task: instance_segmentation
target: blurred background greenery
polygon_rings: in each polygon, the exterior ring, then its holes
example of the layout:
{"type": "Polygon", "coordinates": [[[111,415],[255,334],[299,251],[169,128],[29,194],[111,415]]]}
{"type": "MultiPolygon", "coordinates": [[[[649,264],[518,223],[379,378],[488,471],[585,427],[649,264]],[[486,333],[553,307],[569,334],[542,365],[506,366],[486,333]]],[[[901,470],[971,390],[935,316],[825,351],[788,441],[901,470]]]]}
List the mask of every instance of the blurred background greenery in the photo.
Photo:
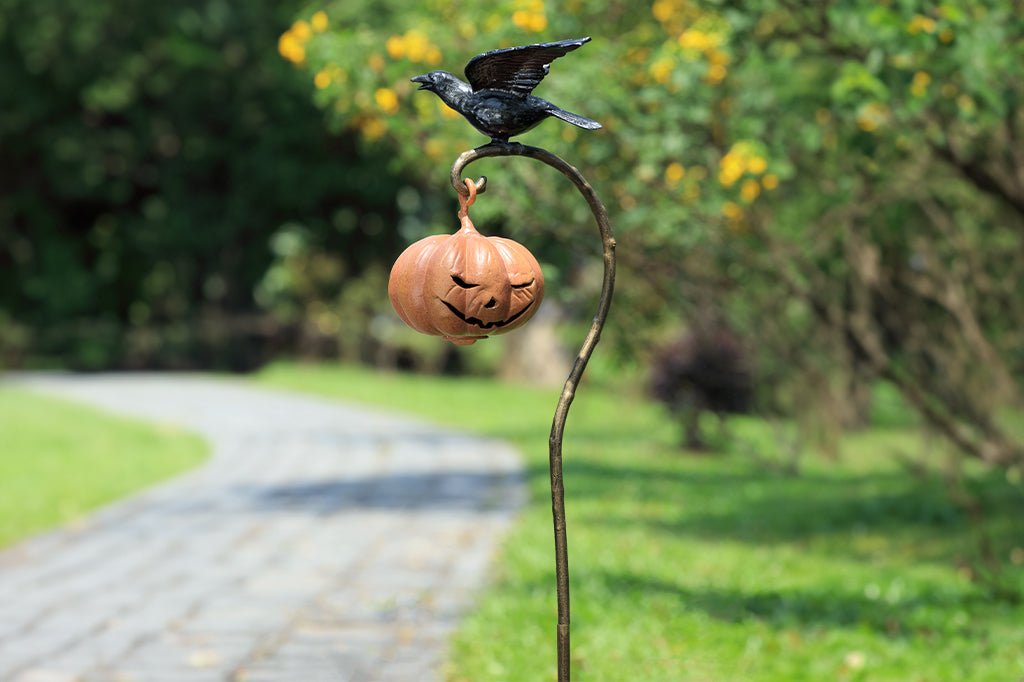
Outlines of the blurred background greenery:
{"type": "MultiPolygon", "coordinates": [[[[619,245],[619,277],[609,325],[587,375],[601,411],[576,403],[588,456],[569,460],[569,476],[598,492],[589,522],[579,529],[588,593],[627,596],[624,622],[679,622],[679,610],[636,606],[652,594],[702,599],[732,618],[740,590],[781,590],[747,599],[756,636],[741,628],[724,661],[791,639],[793,619],[808,621],[797,633],[821,649],[818,609],[858,608],[847,566],[831,574],[816,565],[715,593],[680,566],[718,550],[686,547],[687,532],[656,533],[639,549],[635,520],[649,513],[653,528],[681,528],[679,499],[688,500],[706,531],[705,507],[737,505],[720,530],[771,538],[768,556],[739,556],[736,573],[814,554],[799,543],[788,553],[773,526],[844,527],[826,550],[840,555],[876,521],[882,538],[859,571],[874,582],[880,565],[901,579],[928,567],[932,541],[971,548],[935,550],[949,585],[964,576],[984,587],[983,598],[969,590],[914,631],[917,656],[895,680],[961,657],[958,647],[932,637],[951,612],[957,635],[995,681],[1023,668],[1017,629],[1024,553],[1020,529],[1024,439],[1024,11],[1019,2],[657,0],[653,2],[506,0],[478,3],[409,0],[106,2],[5,1],[0,6],[0,369],[199,369],[247,372],[281,359],[328,360],[339,367],[271,363],[262,380],[443,417],[453,404],[486,402],[494,433],[524,448],[536,491],[521,534],[544,531],[545,454],[530,445],[550,417],[536,390],[490,381],[375,374],[373,368],[558,381],[596,306],[601,248],[589,211],[564,178],[545,166],[518,159],[486,160],[471,167],[490,181],[472,211],[481,233],[513,237],[529,247],[544,266],[548,298],[525,329],[463,348],[409,331],[392,311],[385,292],[390,265],[406,245],[428,234],[455,231],[457,204],[447,173],[458,153],[488,141],[430,93],[417,93],[408,78],[440,67],[460,75],[467,60],[488,49],[590,35],[593,41],[556,62],[535,93],[605,126],[591,133],[551,120],[517,139],[558,153],[586,175],[610,210],[619,245]],[[724,458],[679,458],[665,425],[724,458]],[[652,558],[669,557],[660,568],[612,566],[602,584],[593,562],[652,558]],[[833,479],[854,510],[835,517],[819,510],[833,479]],[[651,390],[685,421],[676,425],[638,398],[651,390]],[[710,412],[752,411],[723,436],[710,412]],[[726,471],[718,488],[688,490],[703,469],[726,471]],[[920,516],[935,532],[893,530],[893,520],[920,516]],[[997,628],[981,632],[958,624],[962,610],[997,628]],[[785,596],[794,584],[821,590],[797,603],[785,596]]],[[[489,616],[535,597],[538,619],[549,616],[548,579],[516,589],[516,553],[545,543],[511,542],[498,587],[458,642],[492,642],[479,668],[507,653],[511,667],[532,647],[506,646],[510,633],[540,630],[489,616]]],[[[869,608],[867,618],[899,658],[901,629],[869,608]]],[[[862,649],[845,654],[837,679],[867,679],[862,649]]],[[[801,657],[772,657],[796,668],[786,679],[820,679],[801,657]]],[[[670,651],[649,679],[666,679],[677,654],[670,651]]],[[[7,409],[7,429],[30,421],[7,409]]],[[[618,643],[628,625],[600,631],[618,643]]],[[[582,646],[604,653],[599,637],[582,646]]],[[[464,676],[482,679],[470,661],[464,676]]]]}
{"type": "Polygon", "coordinates": [[[589,133],[550,120],[519,139],[557,152],[581,169],[610,207],[620,246],[620,283],[599,371],[643,377],[684,328],[701,339],[728,330],[751,377],[754,410],[797,419],[826,446],[841,430],[866,424],[873,411],[870,387],[883,380],[937,433],[968,455],[1020,473],[1024,340],[1024,118],[1023,21],[1019,3],[852,2],[848,3],[658,0],[650,4],[517,0],[477,3],[402,0],[307,3],[207,0],[155,5],[132,0],[93,4],[6,0],[0,13],[0,356],[3,367],[254,369],[279,356],[328,358],[429,371],[507,372],[520,377],[589,322],[599,282],[598,244],[585,206],[557,173],[536,164],[494,161],[472,169],[490,177],[490,188],[473,209],[478,228],[525,242],[542,261],[549,281],[546,323],[557,339],[535,352],[512,339],[461,349],[404,330],[384,296],[389,264],[412,239],[454,229],[455,198],[446,178],[456,154],[487,141],[433,96],[415,91],[409,77],[440,67],[458,73],[471,56],[491,48],[589,35],[595,40],[557,62],[536,93],[605,125],[589,133]]]}

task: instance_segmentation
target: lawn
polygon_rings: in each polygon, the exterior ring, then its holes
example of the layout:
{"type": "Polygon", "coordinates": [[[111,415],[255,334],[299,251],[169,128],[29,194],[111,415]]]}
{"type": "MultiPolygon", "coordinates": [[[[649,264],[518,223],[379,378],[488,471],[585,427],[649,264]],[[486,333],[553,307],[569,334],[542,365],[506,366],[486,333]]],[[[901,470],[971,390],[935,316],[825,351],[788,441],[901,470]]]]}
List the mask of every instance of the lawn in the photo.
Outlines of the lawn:
{"type": "Polygon", "coordinates": [[[156,426],[113,416],[73,403],[9,387],[0,387],[0,547],[45,529],[74,520],[90,510],[199,464],[206,457],[207,447],[201,439],[168,426],[156,426]]]}
{"type": "MultiPolygon", "coordinates": [[[[971,579],[982,536],[1003,568],[998,579],[1024,589],[1024,494],[1003,475],[970,467],[964,488],[984,497],[985,524],[979,528],[948,497],[940,476],[910,474],[905,458],[927,459],[937,469],[948,458],[898,419],[843,440],[838,461],[811,454],[803,459],[799,476],[777,465],[775,431],[756,419],[734,419],[725,453],[690,455],[677,450],[679,432],[658,407],[625,389],[610,390],[593,384],[581,388],[569,416],[564,449],[572,598],[574,679],[616,682],[687,680],[741,681],[854,680],[1007,682],[1024,678],[1024,608],[971,579]]],[[[373,373],[348,367],[278,364],[257,375],[258,382],[375,405],[506,439],[520,448],[528,464],[531,501],[505,543],[490,586],[454,638],[447,676],[451,681],[553,680],[555,605],[546,440],[558,391],[476,380],[373,373]]]]}

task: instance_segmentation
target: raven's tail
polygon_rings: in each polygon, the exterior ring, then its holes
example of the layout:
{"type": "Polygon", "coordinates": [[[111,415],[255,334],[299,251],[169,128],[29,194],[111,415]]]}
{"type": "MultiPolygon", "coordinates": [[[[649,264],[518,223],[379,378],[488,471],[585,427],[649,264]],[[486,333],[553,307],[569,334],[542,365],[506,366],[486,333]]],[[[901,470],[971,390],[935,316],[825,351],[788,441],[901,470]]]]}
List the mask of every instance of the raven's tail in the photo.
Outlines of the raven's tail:
{"type": "Polygon", "coordinates": [[[595,121],[573,113],[566,111],[552,105],[550,111],[551,115],[576,126],[585,129],[592,130],[602,128],[601,124],[595,121]]]}

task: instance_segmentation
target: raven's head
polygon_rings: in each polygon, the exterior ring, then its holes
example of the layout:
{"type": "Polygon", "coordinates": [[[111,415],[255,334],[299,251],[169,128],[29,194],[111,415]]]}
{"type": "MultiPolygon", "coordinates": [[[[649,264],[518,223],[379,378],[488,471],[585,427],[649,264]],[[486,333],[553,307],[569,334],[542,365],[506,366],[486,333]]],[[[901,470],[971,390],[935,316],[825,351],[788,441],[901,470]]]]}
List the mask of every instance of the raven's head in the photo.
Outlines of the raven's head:
{"type": "Polygon", "coordinates": [[[421,84],[418,90],[428,90],[434,92],[438,92],[439,87],[449,82],[451,75],[446,72],[437,70],[426,74],[413,77],[410,81],[421,84]]]}
{"type": "Polygon", "coordinates": [[[449,72],[436,70],[429,73],[411,78],[411,81],[420,84],[419,90],[427,90],[436,94],[449,106],[456,110],[461,112],[460,103],[473,92],[470,85],[462,81],[449,72]]]}

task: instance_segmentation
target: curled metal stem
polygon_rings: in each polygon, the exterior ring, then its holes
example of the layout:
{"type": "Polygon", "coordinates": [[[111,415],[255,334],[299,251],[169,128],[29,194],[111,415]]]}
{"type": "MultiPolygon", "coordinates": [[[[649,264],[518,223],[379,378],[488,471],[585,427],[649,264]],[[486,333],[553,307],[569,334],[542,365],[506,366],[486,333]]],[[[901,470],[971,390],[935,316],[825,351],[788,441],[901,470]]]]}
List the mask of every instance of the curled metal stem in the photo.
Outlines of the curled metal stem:
{"type": "MultiPolygon", "coordinates": [[[[567,415],[583,372],[598,341],[610,308],[615,278],[615,242],[607,212],[594,190],[578,170],[559,157],[543,149],[514,143],[493,142],[461,154],[451,167],[451,184],[460,195],[469,195],[468,181],[461,177],[466,166],[478,159],[495,156],[525,156],[542,162],[558,170],[574,184],[586,200],[597,222],[603,246],[604,270],[603,284],[596,314],[566,381],[555,411],[549,441],[549,457],[556,560],[556,581],[558,612],[557,635],[558,682],[570,682],[570,618],[568,560],[562,467],[562,442],[567,415]]],[[[486,190],[486,176],[475,182],[477,194],[486,190]]]]}

